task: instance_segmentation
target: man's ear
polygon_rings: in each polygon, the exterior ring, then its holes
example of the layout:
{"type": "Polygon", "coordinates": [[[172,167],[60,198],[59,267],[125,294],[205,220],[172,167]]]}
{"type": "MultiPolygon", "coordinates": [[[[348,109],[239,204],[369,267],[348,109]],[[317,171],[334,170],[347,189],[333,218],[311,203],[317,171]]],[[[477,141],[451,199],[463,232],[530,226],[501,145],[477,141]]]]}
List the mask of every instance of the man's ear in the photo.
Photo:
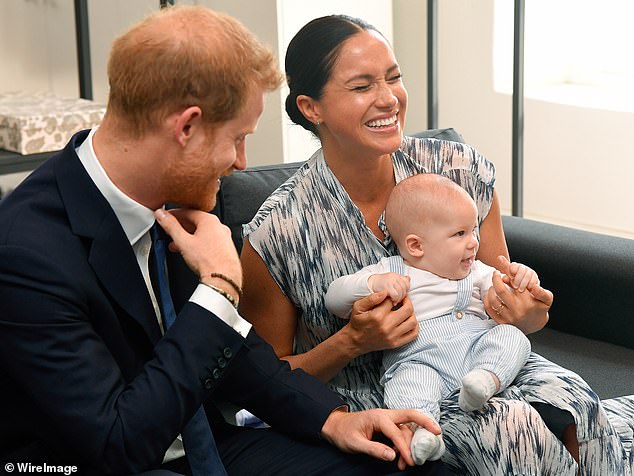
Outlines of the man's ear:
{"type": "Polygon", "coordinates": [[[172,124],[172,133],[176,141],[184,148],[197,131],[202,128],[202,111],[199,106],[190,106],[177,114],[173,123],[172,124]]]}
{"type": "Polygon", "coordinates": [[[298,95],[296,99],[296,103],[299,110],[308,120],[314,124],[322,121],[319,109],[319,105],[317,101],[310,97],[305,95],[298,95]]]}
{"type": "Polygon", "coordinates": [[[405,246],[407,251],[409,255],[419,258],[424,255],[424,249],[423,242],[422,238],[417,235],[413,234],[408,234],[405,239],[405,246]]]}

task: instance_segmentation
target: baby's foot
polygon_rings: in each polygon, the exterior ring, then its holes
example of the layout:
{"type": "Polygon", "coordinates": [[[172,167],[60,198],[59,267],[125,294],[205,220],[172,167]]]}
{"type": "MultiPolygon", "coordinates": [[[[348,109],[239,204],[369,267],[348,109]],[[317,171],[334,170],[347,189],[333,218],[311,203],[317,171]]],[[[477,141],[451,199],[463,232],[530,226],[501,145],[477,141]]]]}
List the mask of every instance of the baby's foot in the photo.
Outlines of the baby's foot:
{"type": "Polygon", "coordinates": [[[441,435],[435,435],[424,428],[420,427],[414,433],[411,443],[411,451],[414,462],[418,465],[422,465],[428,460],[433,461],[439,459],[445,451],[445,446],[441,435]]]}
{"type": "Polygon", "coordinates": [[[482,408],[484,404],[489,398],[495,394],[498,389],[496,378],[493,373],[483,369],[474,369],[465,375],[462,381],[462,387],[460,391],[458,400],[460,408],[464,411],[468,412],[482,408]]]}

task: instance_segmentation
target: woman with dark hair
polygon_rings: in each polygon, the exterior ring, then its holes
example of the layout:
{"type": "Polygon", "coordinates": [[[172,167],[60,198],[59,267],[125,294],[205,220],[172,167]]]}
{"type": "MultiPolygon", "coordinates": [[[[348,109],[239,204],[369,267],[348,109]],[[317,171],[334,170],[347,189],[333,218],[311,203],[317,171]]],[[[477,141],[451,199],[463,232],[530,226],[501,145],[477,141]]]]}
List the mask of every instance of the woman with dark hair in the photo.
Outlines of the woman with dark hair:
{"type": "MultiPolygon", "coordinates": [[[[417,173],[440,173],[455,181],[473,197],[478,209],[480,248],[476,258],[507,273],[498,256],[509,257],[503,233],[498,198],[494,189],[495,167],[473,148],[460,143],[402,136],[408,98],[397,61],[387,40],[373,27],[360,19],[336,15],[315,19],[303,27],[289,44],[285,66],[290,91],[285,106],[291,119],[318,137],[322,147],[264,203],[250,224],[244,226],[245,244],[242,253],[245,291],[240,312],[253,323],[258,333],[272,344],[278,356],[325,381],[355,409],[383,407],[380,351],[401,346],[417,337],[417,325],[409,298],[396,310],[384,294],[374,293],[356,303],[349,321],[341,321],[327,312],[323,300],[329,284],[339,276],[352,273],[397,251],[384,225],[383,214],[388,196],[397,182],[417,173]]],[[[456,393],[443,401],[441,421],[447,451],[442,458],[461,474],[486,475],[529,474],[575,475],[579,466],[583,474],[629,474],[623,464],[626,454],[596,395],[579,376],[533,354],[512,385],[480,411],[469,413],[459,411],[456,393]]],[[[514,325],[528,334],[545,326],[553,297],[547,289],[536,295],[507,287],[498,278],[484,301],[487,312],[499,322],[514,325]]]]}

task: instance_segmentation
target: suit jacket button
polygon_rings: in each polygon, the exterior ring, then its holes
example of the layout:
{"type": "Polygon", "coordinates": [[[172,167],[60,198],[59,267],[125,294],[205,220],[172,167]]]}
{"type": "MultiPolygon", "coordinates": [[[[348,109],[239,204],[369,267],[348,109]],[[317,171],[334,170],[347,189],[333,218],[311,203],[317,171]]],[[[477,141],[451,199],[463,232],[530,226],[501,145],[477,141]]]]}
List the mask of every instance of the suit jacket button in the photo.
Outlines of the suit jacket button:
{"type": "Polygon", "coordinates": [[[218,367],[222,369],[226,367],[227,363],[227,362],[224,358],[220,357],[219,359],[218,357],[218,367]]]}
{"type": "Polygon", "coordinates": [[[213,380],[210,378],[205,378],[203,382],[204,388],[208,390],[212,388],[213,386],[213,380]]]}
{"type": "Polygon", "coordinates": [[[214,379],[219,379],[222,373],[218,368],[214,368],[212,372],[212,375],[214,379]]]}
{"type": "Polygon", "coordinates": [[[233,354],[231,349],[227,347],[223,349],[223,355],[228,359],[230,359],[231,358],[233,354]]]}

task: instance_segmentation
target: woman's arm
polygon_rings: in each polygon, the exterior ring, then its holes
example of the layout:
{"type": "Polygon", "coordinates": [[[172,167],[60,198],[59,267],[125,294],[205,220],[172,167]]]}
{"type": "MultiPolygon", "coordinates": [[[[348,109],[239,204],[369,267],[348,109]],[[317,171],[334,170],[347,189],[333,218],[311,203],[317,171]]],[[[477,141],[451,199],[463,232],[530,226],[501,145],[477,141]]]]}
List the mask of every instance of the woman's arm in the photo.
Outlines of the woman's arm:
{"type": "Polygon", "coordinates": [[[372,351],[396,347],[404,344],[416,337],[418,328],[411,304],[408,300],[398,311],[391,311],[392,305],[385,292],[373,294],[356,302],[353,308],[350,321],[339,331],[306,353],[293,355],[293,346],[298,316],[297,309],[282,292],[268,270],[264,262],[250,244],[248,239],[245,239],[241,255],[244,277],[244,294],[240,302],[240,314],[252,323],[258,335],[270,343],[278,356],[288,361],[293,368],[301,368],[324,382],[331,379],[354,358],[372,351]]]}
{"type": "MultiPolygon", "coordinates": [[[[527,334],[541,330],[546,324],[549,318],[548,311],[553,301],[553,296],[550,291],[540,288],[540,292],[533,294],[527,291],[522,292],[506,287],[501,279],[494,278],[492,287],[485,298],[485,309],[490,316],[495,316],[495,320],[500,324],[512,324],[527,334]],[[495,312],[503,301],[504,307],[500,313],[495,312]]],[[[496,190],[494,192],[492,203],[488,214],[480,226],[480,247],[478,253],[478,259],[504,273],[508,271],[504,266],[504,261],[500,260],[499,255],[509,259],[509,255],[503,230],[499,202],[496,190]]]]}
{"type": "Polygon", "coordinates": [[[498,196],[494,189],[492,202],[489,212],[480,226],[480,245],[477,257],[478,259],[488,265],[499,269],[499,264],[498,257],[501,255],[509,259],[509,254],[504,234],[498,196]]]}

